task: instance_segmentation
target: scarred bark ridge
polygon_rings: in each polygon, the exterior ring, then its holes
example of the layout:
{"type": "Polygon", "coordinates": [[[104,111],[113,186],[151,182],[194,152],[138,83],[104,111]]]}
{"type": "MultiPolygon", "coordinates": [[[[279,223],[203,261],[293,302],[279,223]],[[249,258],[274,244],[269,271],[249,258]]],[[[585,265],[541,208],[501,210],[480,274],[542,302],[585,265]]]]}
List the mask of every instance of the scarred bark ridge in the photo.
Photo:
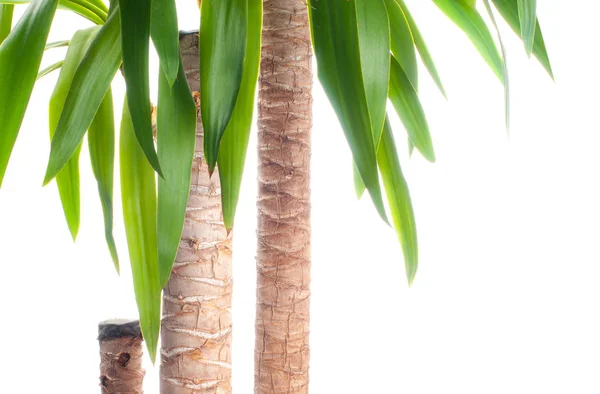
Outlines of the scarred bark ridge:
{"type": "MultiPolygon", "coordinates": [[[[163,305],[161,360],[161,394],[231,394],[231,306],[232,284],[231,259],[231,236],[227,232],[223,223],[219,179],[217,171],[210,177],[203,153],[203,130],[198,116],[196,148],[192,170],[192,180],[182,239],[169,282],[164,290],[163,305]]],[[[192,90],[199,91],[198,33],[182,35],[180,42],[186,76],[192,90]]]]}
{"type": "Polygon", "coordinates": [[[312,94],[311,45],[306,0],[265,0],[263,34],[259,90],[259,148],[258,251],[258,274],[255,359],[255,394],[288,393],[308,393],[310,268],[310,133],[312,125],[312,94]]]}

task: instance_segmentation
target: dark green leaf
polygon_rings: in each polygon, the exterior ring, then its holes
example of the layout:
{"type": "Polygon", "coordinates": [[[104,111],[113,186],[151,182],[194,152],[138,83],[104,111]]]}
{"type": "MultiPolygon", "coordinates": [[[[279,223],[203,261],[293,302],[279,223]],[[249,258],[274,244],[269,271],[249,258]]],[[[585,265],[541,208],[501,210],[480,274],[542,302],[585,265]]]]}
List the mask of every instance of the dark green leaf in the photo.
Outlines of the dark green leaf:
{"type": "Polygon", "coordinates": [[[112,80],[121,63],[120,22],[118,6],[93,40],[90,47],[75,74],[52,142],[49,162],[44,183],[48,183],[65,165],[81,142],[108,90],[112,80]]]}
{"type": "Polygon", "coordinates": [[[119,0],[121,19],[121,39],[124,75],[127,89],[127,97],[137,139],[149,162],[158,174],[162,176],[158,158],[155,150],[152,131],[151,108],[149,84],[149,50],[151,7],[151,1],[145,0],[119,0]]]}
{"type": "Polygon", "coordinates": [[[527,54],[530,56],[533,50],[536,24],[536,0],[518,0],[518,11],[522,36],[527,54]]]}
{"type": "Polygon", "coordinates": [[[354,159],[363,180],[381,217],[386,219],[379,180],[373,135],[362,71],[356,11],[354,0],[340,2],[333,0],[311,0],[309,7],[314,50],[317,58],[318,76],[342,126],[353,154],[354,159]]]}
{"type": "Polygon", "coordinates": [[[248,20],[247,45],[241,86],[233,113],[222,138],[218,155],[218,165],[221,184],[224,222],[228,232],[233,227],[236,209],[239,197],[242,178],[254,107],[254,100],[260,60],[262,17],[262,0],[248,0],[248,20]]]}
{"type": "Polygon", "coordinates": [[[13,30],[0,46],[0,116],[2,129],[0,133],[0,186],[1,186],[12,150],[20,128],[38,72],[50,26],[59,0],[35,0],[29,6],[13,30]]]}
{"type": "Polygon", "coordinates": [[[91,165],[95,177],[98,185],[98,190],[103,212],[105,231],[105,237],[109,251],[117,272],[120,272],[118,255],[115,241],[113,235],[113,194],[114,160],[115,131],[112,92],[109,88],[88,130],[88,141],[91,165]]]}
{"type": "Polygon", "coordinates": [[[38,80],[59,69],[63,66],[64,62],[65,61],[59,61],[45,68],[40,71],[39,72],[36,78],[36,80],[38,80]]]}
{"type": "Polygon", "coordinates": [[[247,25],[248,19],[248,0],[220,0],[218,1],[203,1],[201,7],[201,19],[199,43],[200,51],[200,79],[201,101],[201,114],[204,131],[204,154],[210,171],[213,172],[218,156],[219,145],[234,109],[242,81],[246,48],[247,25]]]}
{"type": "Polygon", "coordinates": [[[160,64],[171,87],[174,84],[178,74],[180,57],[179,48],[179,33],[175,0],[152,0],[151,19],[151,37],[160,59],[160,64]]]}
{"type": "Polygon", "coordinates": [[[385,0],[390,22],[391,44],[390,48],[392,53],[399,63],[416,90],[418,90],[418,71],[414,41],[408,21],[400,5],[394,0],[385,0]]]}
{"type": "Polygon", "coordinates": [[[392,58],[391,66],[390,87],[389,98],[401,119],[406,129],[410,139],[427,160],[435,162],[435,155],[427,121],[416,91],[408,79],[404,71],[395,58],[392,58]]]}
{"type": "Polygon", "coordinates": [[[404,255],[406,272],[409,285],[412,284],[418,268],[418,248],[416,224],[409,192],[408,187],[402,172],[398,156],[389,121],[386,120],[382,140],[378,152],[378,163],[385,188],[393,224],[399,239],[404,255]]]}
{"type": "Polygon", "coordinates": [[[136,299],[139,312],[141,330],[151,359],[154,363],[156,354],[160,324],[161,289],[159,284],[158,271],[157,244],[157,209],[155,175],[136,139],[131,116],[125,99],[122,117],[120,139],[120,167],[123,216],[127,238],[136,299]]]}
{"type": "Polygon", "coordinates": [[[0,4],[0,45],[4,41],[9,34],[11,30],[12,26],[12,22],[14,7],[14,5],[8,4],[0,4]]]}
{"type": "Polygon", "coordinates": [[[187,204],[190,188],[192,163],[195,149],[196,133],[196,107],[187,82],[183,64],[179,63],[179,73],[175,83],[171,87],[161,66],[159,73],[159,88],[157,112],[157,134],[158,156],[162,166],[164,177],[158,180],[158,227],[159,231],[158,246],[158,257],[159,283],[161,288],[167,284],[182,234],[187,204]]]}
{"type": "Polygon", "coordinates": [[[489,30],[481,16],[475,8],[461,1],[451,0],[432,0],[446,15],[450,19],[460,28],[465,32],[468,37],[477,49],[482,57],[488,64],[501,82],[503,77],[502,70],[502,60],[489,30]]]}

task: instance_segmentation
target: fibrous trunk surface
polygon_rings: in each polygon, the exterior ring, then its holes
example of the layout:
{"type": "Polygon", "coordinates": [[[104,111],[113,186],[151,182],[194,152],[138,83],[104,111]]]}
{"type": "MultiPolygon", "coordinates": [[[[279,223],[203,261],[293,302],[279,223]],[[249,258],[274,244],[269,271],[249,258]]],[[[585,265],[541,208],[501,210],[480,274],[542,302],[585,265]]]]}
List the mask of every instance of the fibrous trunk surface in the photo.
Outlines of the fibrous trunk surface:
{"type": "MultiPolygon", "coordinates": [[[[231,298],[232,294],[231,241],[223,224],[219,177],[217,171],[210,177],[203,153],[203,129],[198,116],[196,148],[192,171],[192,180],[182,239],[171,276],[164,292],[161,343],[161,394],[231,394],[231,298]]],[[[199,92],[198,33],[182,34],[180,41],[184,67],[192,91],[199,92]]]]}
{"type": "Polygon", "coordinates": [[[265,0],[262,50],[259,86],[259,116],[258,155],[259,159],[258,236],[258,275],[255,356],[255,394],[308,393],[309,341],[310,257],[310,190],[309,179],[312,90],[311,47],[306,0],[265,0]]]}

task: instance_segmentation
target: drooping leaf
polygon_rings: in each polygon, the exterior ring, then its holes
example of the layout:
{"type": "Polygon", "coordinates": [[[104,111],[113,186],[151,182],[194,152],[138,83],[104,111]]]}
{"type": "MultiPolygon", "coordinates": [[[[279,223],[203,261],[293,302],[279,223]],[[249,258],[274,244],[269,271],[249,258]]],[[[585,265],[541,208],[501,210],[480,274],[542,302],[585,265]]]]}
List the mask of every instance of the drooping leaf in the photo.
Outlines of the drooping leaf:
{"type": "MultiPolygon", "coordinates": [[[[99,28],[95,27],[77,31],[73,36],[57,81],[49,102],[49,128],[50,140],[54,135],[62,112],[76,71],[89,47],[99,28]]],[[[73,240],[77,237],[80,221],[80,196],[79,155],[82,145],[78,145],[69,161],[56,176],[57,185],[65,217],[73,240]]]]}
{"type": "Polygon", "coordinates": [[[483,19],[476,9],[461,1],[451,0],[432,0],[444,13],[451,20],[465,33],[498,78],[502,83],[502,60],[491,34],[483,19]]]}
{"type": "Polygon", "coordinates": [[[0,45],[4,41],[9,34],[11,30],[12,26],[12,22],[14,7],[14,5],[8,4],[0,4],[0,45]]]}
{"type": "MultiPolygon", "coordinates": [[[[522,38],[521,30],[517,5],[517,0],[492,0],[499,12],[517,35],[522,38]]],[[[534,42],[533,43],[533,53],[544,67],[553,80],[554,76],[544,41],[539,22],[536,22],[534,42]]]]}
{"type": "Polygon", "coordinates": [[[518,0],[518,11],[522,36],[526,51],[528,55],[531,55],[533,49],[536,25],[536,0],[518,0]]]}
{"type": "Polygon", "coordinates": [[[157,136],[158,156],[162,166],[164,177],[158,180],[158,256],[159,284],[162,289],[168,281],[181,238],[190,188],[192,163],[195,149],[196,133],[196,107],[187,82],[183,64],[179,63],[179,73],[172,88],[161,66],[159,72],[159,89],[157,111],[157,136]]]}
{"type": "Polygon", "coordinates": [[[217,1],[203,1],[201,7],[201,19],[199,43],[200,53],[200,66],[201,114],[204,131],[204,155],[210,171],[213,172],[218,156],[219,145],[234,109],[242,81],[246,48],[246,41],[248,18],[248,0],[221,0],[217,1]]]}
{"type": "Polygon", "coordinates": [[[248,28],[246,36],[246,50],[242,80],[240,89],[234,109],[221,141],[218,156],[218,161],[224,222],[228,231],[233,228],[234,221],[240,190],[247,148],[252,122],[254,107],[254,101],[260,60],[262,22],[262,0],[248,0],[248,28]]]}
{"type": "Polygon", "coordinates": [[[405,4],[403,0],[396,0],[403,12],[409,25],[414,41],[416,47],[423,63],[444,97],[447,96],[440,77],[431,55],[424,39],[417,25],[405,4]]]}
{"type": "Polygon", "coordinates": [[[410,139],[425,158],[431,162],[435,162],[435,155],[427,121],[422,107],[416,91],[408,79],[404,71],[395,58],[392,58],[391,66],[389,98],[397,112],[406,129],[410,139]]]}
{"type": "Polygon", "coordinates": [[[378,175],[375,146],[361,66],[361,60],[355,0],[341,2],[333,0],[311,0],[309,6],[314,51],[317,59],[318,73],[319,79],[339,119],[351,149],[355,163],[381,217],[387,222],[378,175]]]}
{"type": "Polygon", "coordinates": [[[400,5],[394,0],[385,0],[390,22],[390,34],[391,32],[390,48],[392,53],[406,74],[417,91],[418,89],[418,71],[415,47],[413,36],[407,19],[400,5]]]}
{"type": "Polygon", "coordinates": [[[0,186],[1,186],[9,159],[21,125],[38,72],[50,26],[59,0],[35,0],[29,6],[13,30],[0,46],[0,117],[1,121],[0,144],[0,186]]]}
{"type": "Polygon", "coordinates": [[[159,57],[161,66],[170,86],[174,84],[178,74],[180,57],[179,48],[179,33],[175,0],[153,0],[151,3],[151,37],[159,57]]]}
{"type": "MultiPolygon", "coordinates": [[[[72,11],[89,20],[98,25],[103,24],[107,18],[106,8],[101,9],[97,6],[86,0],[59,0],[58,8],[72,11]]],[[[24,4],[28,4],[32,2],[31,0],[0,0],[0,4],[13,5],[24,4]]]]}
{"type": "Polygon", "coordinates": [[[55,177],[71,157],[73,153],[82,140],[109,88],[112,80],[121,63],[120,22],[118,7],[116,5],[108,20],[101,28],[91,44],[75,74],[54,136],[52,140],[50,156],[44,182],[45,184],[55,177]]]}
{"type": "Polygon", "coordinates": [[[355,191],[356,197],[360,200],[364,194],[366,187],[361,177],[357,167],[355,163],[353,161],[353,176],[355,191]]]}
{"type": "Polygon", "coordinates": [[[56,62],[45,68],[39,71],[38,76],[37,74],[36,80],[38,80],[59,69],[63,66],[64,61],[60,61],[56,62]]]}
{"type": "Polygon", "coordinates": [[[402,172],[398,156],[389,121],[386,120],[382,140],[378,152],[378,164],[385,188],[393,224],[402,248],[404,256],[406,273],[409,285],[414,281],[418,266],[418,248],[416,224],[410,196],[407,184],[402,172]]]}
{"type": "Polygon", "coordinates": [[[117,272],[120,272],[118,255],[113,233],[113,192],[115,137],[115,131],[112,90],[109,88],[89,127],[88,134],[88,142],[91,165],[95,178],[97,182],[99,195],[102,207],[105,231],[105,237],[108,249],[117,272]]]}
{"type": "Polygon", "coordinates": [[[152,130],[151,109],[149,82],[149,47],[151,12],[151,1],[145,0],[119,0],[121,19],[121,40],[124,76],[127,89],[127,96],[131,115],[137,139],[149,162],[161,177],[162,173],[154,145],[152,130]]]}
{"type": "Polygon", "coordinates": [[[48,43],[45,46],[45,50],[46,50],[63,47],[67,46],[70,44],[70,40],[62,40],[64,41],[59,41],[48,43]]]}
{"type": "Polygon", "coordinates": [[[132,119],[125,99],[121,124],[120,143],[120,170],[123,213],[136,299],[139,313],[141,329],[151,360],[155,361],[160,323],[160,313],[161,291],[158,275],[157,240],[157,209],[155,175],[136,139],[132,119]]]}

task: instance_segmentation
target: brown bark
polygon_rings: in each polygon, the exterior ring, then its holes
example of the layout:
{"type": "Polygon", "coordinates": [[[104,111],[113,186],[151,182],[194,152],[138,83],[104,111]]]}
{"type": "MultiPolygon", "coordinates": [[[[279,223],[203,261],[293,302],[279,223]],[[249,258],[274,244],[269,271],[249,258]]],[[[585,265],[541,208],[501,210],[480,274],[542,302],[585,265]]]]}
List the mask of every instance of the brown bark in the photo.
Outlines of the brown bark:
{"type": "MultiPolygon", "coordinates": [[[[198,117],[196,149],[192,170],[192,180],[182,239],[171,276],[164,292],[161,344],[161,394],[231,394],[231,306],[232,284],[231,259],[231,238],[228,234],[223,223],[219,179],[217,170],[210,178],[203,154],[203,132],[200,119],[198,117]]],[[[185,71],[191,90],[199,91],[198,33],[182,34],[180,41],[185,71]]]]}
{"type": "Polygon", "coordinates": [[[100,367],[100,385],[102,394],[143,394],[142,386],[145,373],[142,367],[142,358],[143,354],[142,337],[138,321],[128,321],[115,320],[99,323],[99,342],[101,362],[100,367]]]}
{"type": "Polygon", "coordinates": [[[259,86],[259,118],[258,155],[259,159],[258,236],[258,274],[255,359],[255,394],[308,393],[309,345],[310,254],[310,133],[312,125],[312,93],[311,46],[306,0],[265,0],[262,50],[259,86]]]}

